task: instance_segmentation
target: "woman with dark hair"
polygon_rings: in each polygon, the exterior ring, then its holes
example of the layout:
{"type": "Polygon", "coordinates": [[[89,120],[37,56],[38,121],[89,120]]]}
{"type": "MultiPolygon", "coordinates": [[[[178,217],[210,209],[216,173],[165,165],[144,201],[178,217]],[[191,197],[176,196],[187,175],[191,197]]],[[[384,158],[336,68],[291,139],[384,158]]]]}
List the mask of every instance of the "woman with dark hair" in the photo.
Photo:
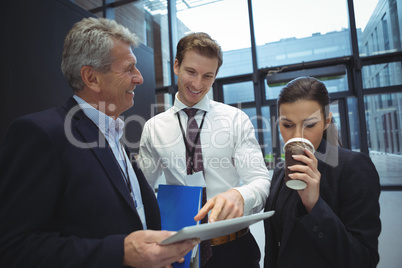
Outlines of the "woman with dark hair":
{"type": "Polygon", "coordinates": [[[275,215],[264,222],[266,241],[264,267],[317,267],[352,268],[365,267],[376,267],[379,260],[378,247],[378,238],[381,231],[379,200],[380,191],[379,176],[369,156],[340,147],[337,132],[329,108],[330,102],[328,92],[324,84],[313,77],[299,77],[289,82],[280,92],[277,103],[279,128],[284,142],[292,138],[306,138],[314,145],[315,153],[305,150],[306,155],[295,155],[291,157],[306,164],[287,167],[292,171],[291,178],[304,181],[307,185],[304,190],[292,190],[284,184],[285,165],[277,165],[273,175],[269,197],[264,211],[275,210],[275,215]]]}

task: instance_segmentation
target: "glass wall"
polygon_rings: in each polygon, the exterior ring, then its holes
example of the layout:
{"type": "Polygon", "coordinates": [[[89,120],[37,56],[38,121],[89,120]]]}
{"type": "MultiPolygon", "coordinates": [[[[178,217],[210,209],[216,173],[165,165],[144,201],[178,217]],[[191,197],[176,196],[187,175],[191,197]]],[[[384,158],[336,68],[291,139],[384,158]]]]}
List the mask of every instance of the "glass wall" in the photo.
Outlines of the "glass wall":
{"type": "Polygon", "coordinates": [[[223,52],[223,63],[213,89],[209,94],[210,98],[239,107],[250,116],[268,166],[273,169],[276,159],[280,159],[281,139],[275,122],[277,97],[280,90],[291,79],[303,75],[315,76],[326,84],[333,104],[331,109],[337,122],[341,138],[346,147],[369,154],[380,171],[382,186],[402,187],[402,180],[395,174],[402,173],[402,165],[395,164],[401,161],[402,141],[401,131],[402,119],[402,57],[401,50],[402,0],[338,0],[322,2],[318,0],[301,1],[297,0],[270,1],[262,0],[177,0],[174,17],[168,9],[168,1],[73,0],[75,3],[97,15],[114,19],[136,33],[144,44],[153,49],[157,90],[157,112],[161,112],[172,106],[176,89],[171,73],[173,54],[178,39],[190,32],[201,31],[206,32],[221,45],[223,52]],[[175,28],[169,32],[169,16],[175,28]]]}
{"type": "MultiPolygon", "coordinates": [[[[344,69],[343,72],[336,71],[339,72],[330,76],[324,76],[318,73],[318,69],[315,76],[314,73],[314,69],[313,72],[310,71],[312,75],[324,83],[329,93],[333,93],[337,92],[348,91],[349,90],[348,85],[348,81],[346,71],[344,67],[340,70],[344,69]]],[[[266,76],[267,83],[264,83],[265,89],[265,95],[267,100],[273,99],[277,99],[280,91],[284,86],[288,82],[293,79],[299,76],[309,75],[302,71],[303,72],[297,72],[291,73],[284,78],[278,77],[278,79],[275,78],[275,74],[266,76]]],[[[323,71],[327,70],[331,73],[331,70],[336,70],[340,68],[327,68],[323,71]]]]}
{"type": "Polygon", "coordinates": [[[325,9],[322,1],[318,0],[301,1],[297,0],[267,1],[265,0],[252,0],[253,9],[255,32],[259,68],[275,66],[279,66],[313,60],[318,60],[343,56],[352,54],[348,27],[347,2],[344,0],[325,1],[325,9]]]}
{"type": "Polygon", "coordinates": [[[278,155],[273,150],[274,147],[280,146],[280,144],[276,144],[277,140],[278,129],[278,125],[276,123],[276,114],[271,115],[270,106],[265,106],[261,108],[262,112],[261,115],[262,126],[258,130],[262,132],[263,138],[263,146],[262,151],[263,149],[265,161],[269,169],[273,170],[275,166],[275,157],[282,157],[278,155]]]}
{"type": "Polygon", "coordinates": [[[103,1],[99,0],[73,0],[71,1],[88,10],[98,17],[105,17],[115,20],[129,29],[139,37],[142,43],[153,49],[154,53],[155,77],[157,87],[170,86],[171,82],[169,43],[168,19],[167,4],[160,1],[146,1],[142,0],[134,1],[116,1],[105,1],[108,5],[102,6],[103,1]],[[115,5],[111,6],[112,2],[115,5]]]}
{"type": "Polygon", "coordinates": [[[120,23],[136,34],[144,44],[152,47],[152,45],[148,44],[147,39],[147,32],[145,27],[146,23],[146,13],[144,9],[144,5],[140,2],[135,2],[122,6],[116,7],[114,10],[114,14],[116,22],[120,23]]]}
{"type": "Polygon", "coordinates": [[[228,104],[234,104],[246,102],[254,101],[254,87],[252,81],[246,81],[246,82],[227,84],[223,85],[223,88],[224,102],[228,104]]]}
{"type": "Polygon", "coordinates": [[[401,130],[402,124],[402,118],[401,114],[402,108],[402,93],[396,93],[394,94],[380,94],[367,96],[364,100],[366,109],[367,119],[368,140],[370,155],[380,175],[381,183],[384,185],[398,185],[402,184],[402,179],[400,175],[402,170],[401,166],[402,160],[402,134],[401,130]]]}
{"type": "Polygon", "coordinates": [[[350,146],[349,148],[356,151],[360,151],[361,146],[360,145],[360,132],[359,123],[360,119],[357,107],[357,98],[355,97],[348,97],[347,100],[347,106],[349,125],[348,123],[349,129],[349,136],[350,142],[350,146]]]}
{"type": "Polygon", "coordinates": [[[252,72],[251,43],[247,1],[243,0],[206,0],[202,1],[184,1],[190,5],[185,6],[181,9],[178,4],[182,1],[177,1],[177,20],[188,27],[188,31],[181,34],[179,38],[190,32],[206,32],[221,45],[223,53],[223,64],[219,71],[218,77],[224,77],[248,73],[252,72]]]}
{"type": "Polygon", "coordinates": [[[361,29],[362,33],[359,37],[359,50],[361,56],[367,56],[381,54],[398,51],[401,51],[401,40],[402,12],[400,0],[354,0],[356,23],[357,28],[361,29]]]}
{"type": "Polygon", "coordinates": [[[387,63],[379,64],[366,66],[362,68],[363,82],[363,89],[371,88],[391,86],[398,85],[402,85],[402,66],[401,62],[389,62],[387,63]]]}

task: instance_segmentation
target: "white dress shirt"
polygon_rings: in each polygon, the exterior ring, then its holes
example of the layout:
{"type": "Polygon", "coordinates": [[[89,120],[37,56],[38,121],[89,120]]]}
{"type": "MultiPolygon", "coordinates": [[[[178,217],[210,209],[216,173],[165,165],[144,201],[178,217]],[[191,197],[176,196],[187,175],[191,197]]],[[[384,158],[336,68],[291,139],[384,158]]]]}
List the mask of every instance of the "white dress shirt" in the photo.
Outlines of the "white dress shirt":
{"type": "MultiPolygon", "coordinates": [[[[87,117],[92,120],[102,133],[106,139],[119,165],[124,177],[129,179],[130,183],[133,200],[134,202],[143,225],[144,230],[147,229],[146,222],[145,213],[142,200],[140,188],[135,172],[120,140],[123,134],[124,123],[119,117],[115,120],[107,115],[96,109],[84,100],[76,95],[72,96],[76,100],[87,117]]],[[[101,143],[99,146],[103,146],[101,143]]],[[[107,144],[103,145],[107,147],[107,144]]]]}
{"type": "MultiPolygon", "coordinates": [[[[207,198],[209,199],[232,188],[238,190],[244,199],[244,216],[262,211],[269,193],[271,177],[265,164],[261,150],[255,136],[254,128],[248,116],[241,110],[231,106],[211,100],[206,96],[192,108],[199,109],[195,117],[199,127],[205,110],[207,112],[200,136],[207,193],[207,198]]],[[[187,174],[186,167],[186,150],[177,115],[180,116],[184,130],[187,126],[187,116],[183,110],[188,107],[179,101],[176,94],[174,106],[168,110],[155,116],[147,121],[144,127],[140,143],[139,160],[140,167],[151,186],[156,187],[155,184],[164,171],[167,184],[185,185],[184,178],[187,174]]]]}

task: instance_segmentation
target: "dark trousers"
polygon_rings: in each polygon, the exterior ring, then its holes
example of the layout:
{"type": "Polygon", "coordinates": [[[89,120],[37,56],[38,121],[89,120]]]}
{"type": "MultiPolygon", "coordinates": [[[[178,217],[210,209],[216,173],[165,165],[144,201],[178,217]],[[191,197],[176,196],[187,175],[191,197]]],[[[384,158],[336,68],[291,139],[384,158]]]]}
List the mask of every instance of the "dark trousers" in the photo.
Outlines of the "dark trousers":
{"type": "Polygon", "coordinates": [[[226,243],[218,246],[212,246],[213,257],[211,257],[203,268],[260,268],[259,264],[261,255],[258,245],[253,236],[250,232],[243,236],[231,242],[226,243]]]}

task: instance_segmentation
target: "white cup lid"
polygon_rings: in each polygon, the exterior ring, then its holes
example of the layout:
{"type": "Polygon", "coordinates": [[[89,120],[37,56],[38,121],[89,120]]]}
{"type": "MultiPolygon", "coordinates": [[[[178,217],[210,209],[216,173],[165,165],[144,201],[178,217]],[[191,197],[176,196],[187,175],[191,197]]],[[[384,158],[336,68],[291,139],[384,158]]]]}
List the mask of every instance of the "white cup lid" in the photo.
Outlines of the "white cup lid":
{"type": "Polygon", "coordinates": [[[315,154],[315,149],[313,145],[308,139],[302,138],[291,138],[293,139],[289,139],[285,144],[283,148],[283,151],[285,151],[285,148],[288,143],[295,142],[302,142],[307,144],[311,146],[313,154],[314,152],[315,154]]]}

